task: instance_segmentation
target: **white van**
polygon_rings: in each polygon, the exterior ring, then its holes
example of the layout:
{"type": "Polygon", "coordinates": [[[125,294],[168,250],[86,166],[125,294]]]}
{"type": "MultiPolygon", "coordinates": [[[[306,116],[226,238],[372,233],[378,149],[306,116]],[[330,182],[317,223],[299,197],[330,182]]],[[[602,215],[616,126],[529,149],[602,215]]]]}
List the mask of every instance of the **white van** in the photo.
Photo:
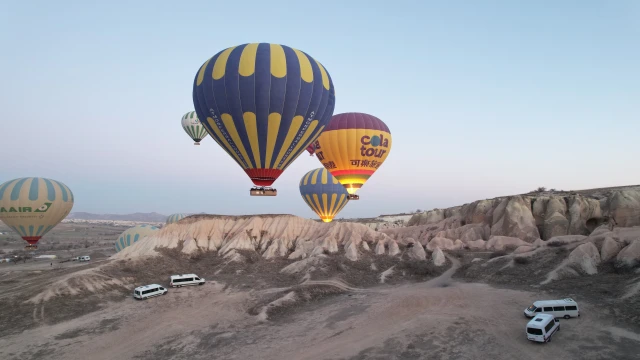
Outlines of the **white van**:
{"type": "Polygon", "coordinates": [[[133,297],[137,299],[142,300],[151,297],[160,295],[164,295],[169,291],[160,285],[156,284],[147,285],[138,287],[134,289],[133,297]]]}
{"type": "Polygon", "coordinates": [[[81,256],[78,258],[80,262],[84,261],[90,261],[90,256],[81,256]]]}
{"type": "Polygon", "coordinates": [[[202,285],[205,283],[205,279],[199,277],[195,274],[185,274],[181,275],[174,275],[170,276],[170,287],[179,287],[189,285],[202,285]]]}
{"type": "Polygon", "coordinates": [[[572,298],[567,298],[560,300],[549,300],[537,301],[524,310],[524,315],[529,318],[533,317],[537,314],[550,314],[557,318],[564,317],[562,318],[568,319],[571,317],[578,317],[580,316],[578,304],[572,298]]]}
{"type": "Polygon", "coordinates": [[[527,339],[531,341],[540,342],[550,342],[553,334],[555,334],[555,332],[560,330],[560,325],[559,320],[552,315],[546,314],[537,314],[533,319],[529,321],[526,327],[526,331],[527,339]]]}

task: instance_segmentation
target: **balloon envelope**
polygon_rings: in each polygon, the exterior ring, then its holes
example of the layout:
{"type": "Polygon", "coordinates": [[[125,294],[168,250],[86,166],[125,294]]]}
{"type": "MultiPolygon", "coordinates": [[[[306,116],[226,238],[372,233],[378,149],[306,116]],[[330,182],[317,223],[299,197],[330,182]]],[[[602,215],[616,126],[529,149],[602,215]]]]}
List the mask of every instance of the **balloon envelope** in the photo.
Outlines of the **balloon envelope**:
{"type": "Polygon", "coordinates": [[[178,213],[170,215],[169,216],[166,221],[166,224],[170,224],[175,223],[186,217],[188,215],[181,213],[178,213]]]}
{"type": "Polygon", "coordinates": [[[307,172],[302,178],[299,185],[300,192],[303,199],[307,204],[320,218],[324,222],[331,222],[336,215],[344,208],[348,201],[348,193],[342,185],[324,168],[319,168],[307,172]]]}
{"type": "Polygon", "coordinates": [[[115,247],[116,253],[127,247],[141,240],[159,230],[156,226],[146,225],[141,225],[135,226],[124,231],[118,238],[115,243],[115,247]]]}
{"type": "Polygon", "coordinates": [[[293,161],[315,140],[328,124],[334,111],[335,97],[333,84],[330,75],[321,64],[306,53],[283,45],[264,43],[251,43],[228,48],[219,52],[203,64],[194,79],[193,98],[196,113],[214,140],[240,165],[256,186],[270,186],[293,161]]]}
{"type": "Polygon", "coordinates": [[[390,132],[386,124],[377,117],[362,113],[343,113],[334,115],[329,125],[314,144],[316,157],[347,190],[351,194],[355,194],[382,164],[386,159],[391,149],[392,139],[390,132]]]}
{"type": "Polygon", "coordinates": [[[314,144],[313,143],[309,145],[306,150],[310,153],[310,156],[313,156],[315,152],[314,144]]]}
{"type": "Polygon", "coordinates": [[[200,122],[195,111],[193,111],[185,114],[182,118],[181,122],[182,126],[185,131],[195,142],[197,144],[208,135],[208,134],[205,128],[200,122]]]}
{"type": "Polygon", "coordinates": [[[74,203],[73,194],[69,188],[61,182],[51,179],[35,177],[30,177],[10,180],[0,185],[0,219],[31,245],[35,245],[41,238],[52,229],[70,213],[74,203]]]}

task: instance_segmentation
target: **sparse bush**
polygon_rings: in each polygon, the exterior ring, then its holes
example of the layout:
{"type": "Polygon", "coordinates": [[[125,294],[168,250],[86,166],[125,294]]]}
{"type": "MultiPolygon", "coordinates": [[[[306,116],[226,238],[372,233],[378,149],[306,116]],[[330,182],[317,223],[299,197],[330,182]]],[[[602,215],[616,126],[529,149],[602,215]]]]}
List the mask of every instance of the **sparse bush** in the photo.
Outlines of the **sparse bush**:
{"type": "Polygon", "coordinates": [[[539,192],[544,192],[546,191],[546,187],[538,187],[536,191],[539,192]]]}
{"type": "Polygon", "coordinates": [[[531,260],[527,257],[526,257],[519,256],[514,258],[514,263],[522,265],[528,264],[530,261],[531,260]]]}
{"type": "Polygon", "coordinates": [[[555,254],[558,255],[565,255],[570,252],[569,251],[567,248],[563,247],[559,247],[555,249],[555,254]]]}
{"type": "Polygon", "coordinates": [[[507,255],[507,252],[503,250],[499,250],[501,251],[497,251],[490,254],[489,258],[492,259],[498,257],[504,256],[507,255]]]}
{"type": "Polygon", "coordinates": [[[553,241],[555,242],[548,242],[545,244],[549,247],[560,247],[564,245],[563,243],[558,241],[553,241]]]}

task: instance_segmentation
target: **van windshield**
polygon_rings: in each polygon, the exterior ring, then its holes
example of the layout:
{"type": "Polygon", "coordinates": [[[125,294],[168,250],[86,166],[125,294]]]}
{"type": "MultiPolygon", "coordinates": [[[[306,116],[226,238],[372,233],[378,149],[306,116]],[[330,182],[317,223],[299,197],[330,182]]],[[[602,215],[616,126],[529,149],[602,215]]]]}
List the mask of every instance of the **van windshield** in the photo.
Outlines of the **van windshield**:
{"type": "Polygon", "coordinates": [[[528,307],[527,310],[531,312],[535,311],[536,310],[536,306],[532,305],[528,307]]]}
{"type": "Polygon", "coordinates": [[[543,335],[543,333],[541,329],[533,328],[527,328],[527,333],[533,335],[543,335]]]}

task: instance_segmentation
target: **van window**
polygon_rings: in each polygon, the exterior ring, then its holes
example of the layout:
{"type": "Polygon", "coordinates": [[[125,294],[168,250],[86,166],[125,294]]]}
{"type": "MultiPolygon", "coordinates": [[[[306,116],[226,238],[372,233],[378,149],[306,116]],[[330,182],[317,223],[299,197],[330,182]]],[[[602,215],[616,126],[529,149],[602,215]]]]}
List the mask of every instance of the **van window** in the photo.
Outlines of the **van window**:
{"type": "Polygon", "coordinates": [[[188,282],[193,281],[193,278],[186,278],[182,281],[188,282]]]}
{"type": "Polygon", "coordinates": [[[550,312],[554,310],[553,309],[552,307],[544,307],[544,311],[546,312],[550,312]]]}
{"type": "Polygon", "coordinates": [[[548,322],[550,323],[545,326],[545,332],[548,333],[549,333],[552,328],[553,328],[554,324],[553,320],[552,322],[548,322]]]}
{"type": "Polygon", "coordinates": [[[575,311],[577,310],[577,306],[567,306],[565,307],[566,311],[575,311]]]}
{"type": "Polygon", "coordinates": [[[527,333],[533,335],[543,335],[543,334],[541,329],[533,328],[527,328],[527,333]]]}
{"type": "Polygon", "coordinates": [[[538,308],[534,311],[537,312],[542,312],[542,308],[538,308]]]}
{"type": "Polygon", "coordinates": [[[140,291],[135,291],[135,294],[140,295],[140,291]]]}
{"type": "Polygon", "coordinates": [[[553,309],[553,311],[565,311],[565,307],[563,306],[554,306],[553,309]]]}
{"type": "Polygon", "coordinates": [[[198,277],[196,277],[195,280],[198,281],[201,279],[198,277]]]}

